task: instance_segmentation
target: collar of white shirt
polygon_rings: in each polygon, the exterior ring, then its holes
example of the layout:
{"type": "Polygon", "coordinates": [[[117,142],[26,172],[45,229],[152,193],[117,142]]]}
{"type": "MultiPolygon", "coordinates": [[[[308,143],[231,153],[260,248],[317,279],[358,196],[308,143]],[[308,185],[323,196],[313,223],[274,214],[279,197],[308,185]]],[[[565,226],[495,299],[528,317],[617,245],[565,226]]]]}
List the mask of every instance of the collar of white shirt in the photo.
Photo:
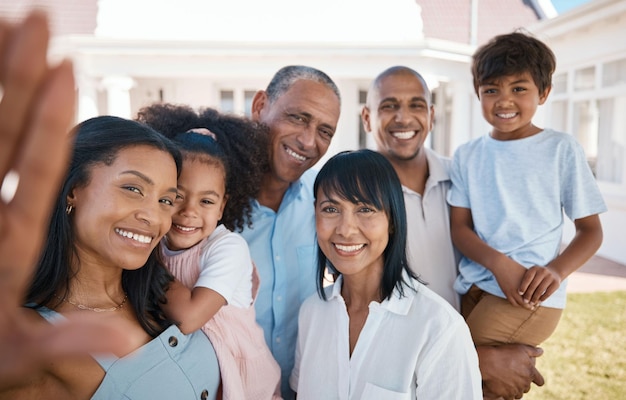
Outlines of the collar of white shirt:
{"type": "MultiPolygon", "coordinates": [[[[399,315],[407,315],[408,313],[414,298],[422,288],[420,284],[403,272],[403,279],[409,284],[403,284],[404,291],[404,295],[402,296],[397,288],[395,288],[390,299],[385,299],[380,303],[373,301],[370,304],[370,310],[379,308],[399,315]]],[[[327,289],[327,295],[328,301],[338,301],[345,302],[341,294],[341,289],[343,282],[343,277],[340,275],[335,283],[327,289]]]]}

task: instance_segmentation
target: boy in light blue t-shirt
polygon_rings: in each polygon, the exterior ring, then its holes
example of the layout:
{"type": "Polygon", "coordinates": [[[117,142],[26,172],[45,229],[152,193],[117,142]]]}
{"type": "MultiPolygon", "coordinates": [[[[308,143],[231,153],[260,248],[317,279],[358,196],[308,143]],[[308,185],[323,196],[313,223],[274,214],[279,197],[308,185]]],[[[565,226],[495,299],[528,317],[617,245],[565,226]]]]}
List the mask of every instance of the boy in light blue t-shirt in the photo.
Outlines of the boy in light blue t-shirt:
{"type": "Polygon", "coordinates": [[[511,343],[537,345],[549,337],[556,327],[566,300],[566,279],[596,252],[602,242],[602,229],[598,214],[607,210],[581,147],[571,135],[537,127],[531,122],[537,108],[545,102],[551,89],[551,77],[556,65],[554,54],[544,43],[524,33],[516,32],[498,36],[477,50],[473,57],[472,70],[475,90],[480,101],[484,118],[493,127],[489,135],[475,139],[459,147],[454,156],[451,177],[453,183],[449,196],[452,240],[463,255],[455,288],[462,296],[462,312],[469,326],[476,345],[511,343]],[[576,232],[572,242],[560,253],[563,220],[563,212],[574,221],[576,232]]]}

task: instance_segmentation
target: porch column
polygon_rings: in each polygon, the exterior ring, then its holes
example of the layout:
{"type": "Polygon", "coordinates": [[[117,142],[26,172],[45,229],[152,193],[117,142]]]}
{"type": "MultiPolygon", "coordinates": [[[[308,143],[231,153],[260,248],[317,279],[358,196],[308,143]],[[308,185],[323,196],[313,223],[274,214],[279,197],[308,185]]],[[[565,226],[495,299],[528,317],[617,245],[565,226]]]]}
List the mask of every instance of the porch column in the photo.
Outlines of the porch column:
{"type": "Polygon", "coordinates": [[[126,118],[132,118],[131,111],[130,89],[135,86],[135,82],[130,76],[107,76],[102,80],[102,84],[107,93],[107,107],[106,114],[126,118]]]}

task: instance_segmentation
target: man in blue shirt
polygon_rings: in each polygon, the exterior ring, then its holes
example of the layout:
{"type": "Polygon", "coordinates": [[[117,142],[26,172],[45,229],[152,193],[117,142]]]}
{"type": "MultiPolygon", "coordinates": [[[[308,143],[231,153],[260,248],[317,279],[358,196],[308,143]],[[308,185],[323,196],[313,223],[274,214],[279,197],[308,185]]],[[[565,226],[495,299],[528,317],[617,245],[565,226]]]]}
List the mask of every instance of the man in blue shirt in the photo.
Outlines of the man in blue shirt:
{"type": "Polygon", "coordinates": [[[304,66],[287,66],[278,71],[272,79],[266,90],[257,92],[252,103],[252,118],[268,126],[270,133],[270,170],[265,174],[260,191],[253,205],[252,228],[246,226],[241,233],[248,243],[252,257],[259,271],[261,283],[255,305],[257,321],[264,330],[266,341],[282,370],[282,395],[286,400],[295,397],[287,382],[294,363],[298,314],[301,303],[316,291],[316,241],[312,186],[317,171],[310,170],[326,152],[334,135],[340,112],[340,95],[337,86],[326,74],[313,68],[304,66]]]}

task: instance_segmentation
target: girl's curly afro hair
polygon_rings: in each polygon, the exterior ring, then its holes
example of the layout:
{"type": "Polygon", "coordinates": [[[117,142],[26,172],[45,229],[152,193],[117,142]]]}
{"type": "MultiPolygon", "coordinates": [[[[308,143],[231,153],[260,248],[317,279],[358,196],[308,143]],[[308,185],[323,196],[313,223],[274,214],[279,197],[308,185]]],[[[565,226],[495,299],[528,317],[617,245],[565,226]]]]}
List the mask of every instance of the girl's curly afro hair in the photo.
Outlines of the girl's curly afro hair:
{"type": "Polygon", "coordinates": [[[184,157],[208,157],[222,162],[226,173],[226,192],[228,199],[221,221],[228,229],[241,231],[245,224],[251,226],[252,199],[256,197],[260,189],[263,175],[269,171],[269,132],[266,126],[238,116],[220,113],[214,109],[206,108],[197,111],[188,106],[163,103],[156,103],[139,110],[136,120],[149,126],[165,135],[179,145],[184,157]],[[199,128],[207,128],[215,137],[188,131],[199,128]]]}

